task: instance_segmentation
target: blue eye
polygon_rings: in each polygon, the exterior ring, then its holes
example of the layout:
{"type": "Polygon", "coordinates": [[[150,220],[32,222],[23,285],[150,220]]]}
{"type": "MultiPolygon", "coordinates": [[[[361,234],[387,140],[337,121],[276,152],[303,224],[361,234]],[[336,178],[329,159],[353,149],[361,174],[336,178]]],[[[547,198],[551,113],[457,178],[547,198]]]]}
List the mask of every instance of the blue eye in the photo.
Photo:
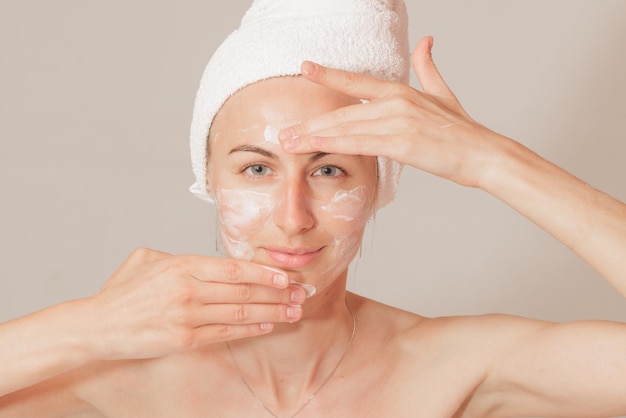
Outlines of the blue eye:
{"type": "Polygon", "coordinates": [[[342,169],[339,168],[334,166],[324,166],[316,170],[313,174],[313,176],[317,176],[334,177],[339,176],[345,174],[342,169]]]}
{"type": "Polygon", "coordinates": [[[244,172],[252,176],[264,176],[270,174],[271,174],[271,169],[268,167],[264,165],[259,164],[255,164],[249,166],[245,168],[244,172]]]}

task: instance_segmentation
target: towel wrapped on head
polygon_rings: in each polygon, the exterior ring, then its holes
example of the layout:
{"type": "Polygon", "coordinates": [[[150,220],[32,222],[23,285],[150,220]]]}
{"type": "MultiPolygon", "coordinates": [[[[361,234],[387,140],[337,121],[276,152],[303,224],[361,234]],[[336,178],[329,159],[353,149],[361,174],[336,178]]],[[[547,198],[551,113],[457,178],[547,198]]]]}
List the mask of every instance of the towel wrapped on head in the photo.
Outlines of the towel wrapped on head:
{"type": "MultiPolygon", "coordinates": [[[[206,190],[206,156],[207,138],[213,119],[226,100],[243,87],[258,81],[277,76],[301,75],[300,64],[307,59],[329,67],[365,74],[381,79],[408,83],[409,71],[409,57],[406,8],[403,0],[255,0],[242,19],[240,27],[231,34],[216,51],[204,71],[195,101],[190,138],[192,165],[196,180],[189,190],[202,199],[213,201],[206,190]]],[[[402,165],[385,157],[377,157],[378,179],[378,207],[386,206],[394,197],[398,186],[402,165]]]]}

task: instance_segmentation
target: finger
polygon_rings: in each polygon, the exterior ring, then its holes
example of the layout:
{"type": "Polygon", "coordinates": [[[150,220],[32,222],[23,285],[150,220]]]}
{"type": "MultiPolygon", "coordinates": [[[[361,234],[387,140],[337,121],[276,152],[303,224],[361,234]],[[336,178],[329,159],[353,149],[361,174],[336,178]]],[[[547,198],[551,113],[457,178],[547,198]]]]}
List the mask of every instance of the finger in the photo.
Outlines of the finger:
{"type": "Polygon", "coordinates": [[[247,261],[227,258],[215,258],[193,255],[180,256],[180,261],[185,267],[188,273],[197,280],[208,282],[237,283],[246,283],[259,284],[279,288],[286,288],[289,284],[289,279],[287,274],[277,269],[264,266],[247,261]]]}
{"type": "Polygon", "coordinates": [[[340,108],[323,114],[303,122],[292,125],[280,131],[278,137],[280,141],[296,137],[312,135],[336,125],[357,120],[371,120],[381,118],[383,111],[388,111],[389,106],[385,107],[381,102],[371,102],[371,103],[352,105],[340,108]]]}
{"type": "Polygon", "coordinates": [[[300,319],[302,315],[302,309],[300,305],[264,304],[256,304],[242,303],[240,304],[208,304],[199,308],[192,318],[191,324],[198,326],[213,324],[232,324],[236,325],[241,324],[268,323],[285,322],[294,322],[300,319]]]}
{"type": "Polygon", "coordinates": [[[359,134],[360,135],[338,136],[318,136],[294,138],[283,142],[283,147],[287,152],[300,153],[324,152],[334,154],[360,155],[371,156],[385,156],[398,161],[403,162],[403,157],[410,144],[410,140],[403,135],[398,135],[393,139],[394,145],[390,147],[390,140],[388,135],[381,135],[359,134]]]}
{"type": "Polygon", "coordinates": [[[448,98],[456,99],[454,95],[443,79],[436,66],[432,58],[432,54],[433,36],[428,36],[421,39],[414,50],[412,57],[413,68],[424,92],[433,95],[448,98]]]}
{"type": "Polygon", "coordinates": [[[314,134],[309,136],[322,138],[329,137],[347,137],[359,135],[380,136],[385,135],[389,138],[385,142],[383,148],[378,150],[378,155],[383,155],[390,151],[391,147],[395,146],[394,136],[401,135],[406,128],[408,118],[401,116],[382,118],[371,120],[363,120],[351,121],[331,126],[325,129],[318,130],[314,134]]]}
{"type": "Polygon", "coordinates": [[[271,323],[260,323],[258,324],[235,325],[229,324],[215,324],[202,326],[195,329],[192,334],[193,341],[191,349],[202,347],[212,343],[221,342],[257,336],[266,334],[272,331],[275,326],[271,323]]]}
{"type": "Polygon", "coordinates": [[[302,74],[308,79],[316,83],[355,98],[372,100],[379,98],[383,98],[397,93],[399,89],[403,85],[389,81],[381,80],[372,77],[357,73],[326,67],[310,61],[304,61],[301,66],[302,74]]]}
{"type": "Polygon", "coordinates": [[[248,303],[297,304],[303,303],[306,299],[306,291],[300,286],[296,285],[292,285],[285,289],[279,289],[247,283],[234,284],[218,283],[213,283],[209,286],[203,282],[197,282],[195,293],[202,304],[239,303],[248,303]]]}

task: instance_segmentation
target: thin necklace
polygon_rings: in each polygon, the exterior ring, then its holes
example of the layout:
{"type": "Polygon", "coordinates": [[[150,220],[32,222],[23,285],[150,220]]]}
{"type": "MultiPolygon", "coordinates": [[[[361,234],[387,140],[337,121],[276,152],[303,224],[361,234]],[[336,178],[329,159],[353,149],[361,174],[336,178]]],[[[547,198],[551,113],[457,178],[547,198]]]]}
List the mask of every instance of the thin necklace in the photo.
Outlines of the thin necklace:
{"type": "MultiPolygon", "coordinates": [[[[353,326],[351,335],[347,345],[342,355],[337,363],[326,378],[321,384],[313,393],[294,413],[289,416],[289,418],[293,418],[301,412],[315,397],[326,384],[334,374],[346,356],[351,346],[355,336],[357,325],[356,317],[349,304],[346,297],[346,306],[351,316],[353,322],[353,326]]],[[[236,368],[238,374],[242,382],[260,405],[275,418],[281,418],[273,412],[257,395],[253,390],[244,377],[231,349],[230,344],[226,342],[230,355],[236,368]]]]}

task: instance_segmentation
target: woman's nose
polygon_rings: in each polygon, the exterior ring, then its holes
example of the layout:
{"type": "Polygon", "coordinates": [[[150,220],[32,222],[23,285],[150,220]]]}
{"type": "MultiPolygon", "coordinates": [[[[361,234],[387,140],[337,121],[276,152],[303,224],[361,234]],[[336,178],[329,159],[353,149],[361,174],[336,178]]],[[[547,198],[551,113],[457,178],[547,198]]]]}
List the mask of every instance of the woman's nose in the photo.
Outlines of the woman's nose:
{"type": "Polygon", "coordinates": [[[280,228],[288,235],[295,235],[300,234],[309,230],[315,225],[315,219],[311,209],[308,186],[305,181],[288,181],[279,192],[279,203],[275,213],[275,224],[280,228]]]}

